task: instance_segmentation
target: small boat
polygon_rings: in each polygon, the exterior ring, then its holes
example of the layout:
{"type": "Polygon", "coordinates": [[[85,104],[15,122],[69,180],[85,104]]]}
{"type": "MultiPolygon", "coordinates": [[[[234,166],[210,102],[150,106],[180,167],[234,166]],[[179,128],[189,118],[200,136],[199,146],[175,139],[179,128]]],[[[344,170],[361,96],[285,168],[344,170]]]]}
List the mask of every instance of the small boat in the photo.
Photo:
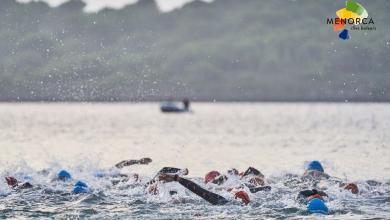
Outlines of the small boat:
{"type": "Polygon", "coordinates": [[[162,102],[160,105],[160,110],[165,113],[176,113],[189,112],[189,101],[188,99],[184,99],[183,102],[183,106],[181,107],[179,107],[176,103],[171,101],[167,102],[162,102]]]}

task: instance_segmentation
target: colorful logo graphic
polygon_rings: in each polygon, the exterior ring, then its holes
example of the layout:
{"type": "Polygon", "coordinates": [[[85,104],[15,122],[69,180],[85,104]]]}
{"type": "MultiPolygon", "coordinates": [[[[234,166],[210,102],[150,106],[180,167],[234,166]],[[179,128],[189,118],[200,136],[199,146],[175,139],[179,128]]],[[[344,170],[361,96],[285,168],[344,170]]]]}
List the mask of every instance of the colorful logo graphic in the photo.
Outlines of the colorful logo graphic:
{"type": "Polygon", "coordinates": [[[339,32],[339,38],[346,40],[350,38],[349,31],[346,27],[348,25],[352,26],[351,30],[360,29],[355,27],[354,26],[362,24],[366,25],[369,24],[374,24],[374,22],[372,18],[368,19],[368,14],[365,8],[354,0],[349,0],[347,1],[346,2],[346,7],[338,10],[336,13],[337,18],[331,18],[333,19],[328,18],[327,20],[327,24],[333,24],[333,27],[335,32],[339,32]]]}

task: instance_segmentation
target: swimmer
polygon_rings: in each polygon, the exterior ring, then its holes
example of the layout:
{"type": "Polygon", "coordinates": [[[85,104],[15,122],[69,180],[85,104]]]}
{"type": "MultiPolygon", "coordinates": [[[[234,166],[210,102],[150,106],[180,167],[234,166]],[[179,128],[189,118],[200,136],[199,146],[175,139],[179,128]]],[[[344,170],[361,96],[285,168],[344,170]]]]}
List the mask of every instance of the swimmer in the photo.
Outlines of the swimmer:
{"type": "MultiPolygon", "coordinates": [[[[331,177],[327,174],[326,174],[322,165],[319,161],[314,160],[309,163],[302,177],[302,179],[317,180],[326,179],[330,179],[331,177]]],[[[340,187],[350,191],[350,192],[354,194],[358,194],[359,192],[358,186],[354,183],[344,183],[341,181],[337,180],[333,177],[331,180],[339,184],[340,187]]]]}
{"type": "MultiPolygon", "coordinates": [[[[227,182],[230,178],[236,178],[241,181],[235,186],[233,187],[228,187],[226,190],[234,195],[234,198],[239,200],[246,205],[251,201],[248,193],[255,193],[261,191],[267,191],[271,189],[269,186],[264,186],[264,175],[259,171],[253,167],[249,167],[246,171],[240,174],[235,168],[228,170],[227,174],[225,175],[220,174],[218,171],[211,171],[206,174],[204,179],[204,183],[207,184],[211,183],[220,186],[227,182]],[[249,188],[249,192],[245,192],[247,188],[249,188]]],[[[178,175],[166,174],[159,175],[159,179],[165,182],[177,182],[197,195],[214,205],[222,205],[227,203],[229,201],[227,199],[217,194],[207,190],[195,183],[178,175]]]]}
{"type": "Polygon", "coordinates": [[[305,190],[298,193],[297,200],[298,202],[303,203],[307,205],[307,210],[309,213],[324,214],[329,214],[329,210],[325,203],[325,198],[329,197],[328,196],[325,192],[316,190],[317,189],[313,189],[311,190],[305,190]]]}
{"type": "Polygon", "coordinates": [[[23,183],[17,180],[16,178],[11,176],[7,176],[6,178],[5,176],[5,179],[7,183],[7,185],[14,189],[26,189],[31,188],[34,186],[31,183],[27,182],[23,182],[23,183]]]}
{"type": "MultiPolygon", "coordinates": [[[[24,189],[33,188],[33,185],[29,182],[22,182],[18,181],[15,177],[9,176],[7,177],[5,177],[5,179],[7,183],[11,188],[16,189],[24,189]]],[[[67,181],[72,179],[72,178],[69,172],[65,170],[60,170],[62,171],[59,171],[54,179],[51,180],[53,181],[67,181]]],[[[40,187],[39,185],[38,187],[40,187]]]]}
{"type": "MultiPolygon", "coordinates": [[[[237,177],[239,181],[249,189],[251,193],[255,193],[261,191],[268,191],[272,188],[269,186],[263,186],[265,185],[264,176],[260,171],[255,168],[251,167],[250,167],[244,172],[240,173],[236,170],[238,169],[233,168],[227,171],[227,175],[223,175],[221,174],[217,171],[211,171],[205,175],[205,176],[204,180],[205,184],[212,183],[218,185],[222,185],[226,182],[227,182],[229,178],[233,178],[237,177]]],[[[228,188],[228,191],[230,191],[235,188],[228,188]]],[[[240,186],[236,187],[239,188],[243,188],[240,186]]]]}
{"type": "Polygon", "coordinates": [[[298,202],[303,203],[308,203],[306,202],[314,198],[319,198],[323,200],[324,200],[325,197],[329,197],[328,196],[325,192],[319,190],[313,189],[311,190],[306,190],[300,191],[296,199],[298,202]]]}
{"type": "MultiPolygon", "coordinates": [[[[156,175],[150,181],[145,184],[145,188],[146,188],[148,193],[150,194],[157,195],[159,191],[158,188],[158,177],[163,174],[170,174],[182,176],[188,175],[189,171],[187,168],[182,169],[173,167],[163,167],[162,169],[158,171],[156,175]]],[[[169,192],[171,196],[172,195],[177,194],[177,191],[170,190],[172,191],[169,192]]]]}
{"type": "Polygon", "coordinates": [[[138,160],[132,159],[128,160],[124,160],[116,164],[111,168],[107,171],[100,171],[95,173],[95,177],[102,178],[102,177],[106,177],[115,178],[111,181],[113,185],[116,185],[122,182],[128,182],[131,178],[138,182],[139,178],[139,174],[135,173],[131,174],[131,175],[119,173],[119,170],[125,167],[136,165],[147,165],[152,162],[151,158],[146,157],[138,160]]]}
{"type": "Polygon", "coordinates": [[[124,160],[116,164],[115,165],[116,168],[121,169],[127,166],[137,165],[138,164],[143,165],[147,165],[152,162],[152,159],[150,158],[142,158],[138,160],[124,160]]]}

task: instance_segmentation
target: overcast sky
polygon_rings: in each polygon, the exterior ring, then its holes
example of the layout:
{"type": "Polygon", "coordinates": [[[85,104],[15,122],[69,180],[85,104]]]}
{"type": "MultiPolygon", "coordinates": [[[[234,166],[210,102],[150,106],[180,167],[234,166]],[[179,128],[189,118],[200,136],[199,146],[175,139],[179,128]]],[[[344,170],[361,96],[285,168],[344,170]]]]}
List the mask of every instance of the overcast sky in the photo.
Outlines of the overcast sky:
{"type": "MultiPolygon", "coordinates": [[[[117,9],[121,8],[126,5],[135,3],[139,0],[81,0],[84,1],[87,5],[84,11],[91,12],[95,12],[105,7],[113,8],[117,9]]],[[[174,9],[182,7],[184,5],[189,2],[193,1],[195,0],[154,0],[158,3],[157,4],[161,11],[166,12],[170,11],[174,9]]],[[[58,6],[63,3],[68,1],[70,0],[18,0],[19,2],[23,2],[38,1],[47,2],[50,6],[54,7],[58,6]]],[[[201,0],[199,1],[210,2],[214,0],[212,0],[201,0]]]]}

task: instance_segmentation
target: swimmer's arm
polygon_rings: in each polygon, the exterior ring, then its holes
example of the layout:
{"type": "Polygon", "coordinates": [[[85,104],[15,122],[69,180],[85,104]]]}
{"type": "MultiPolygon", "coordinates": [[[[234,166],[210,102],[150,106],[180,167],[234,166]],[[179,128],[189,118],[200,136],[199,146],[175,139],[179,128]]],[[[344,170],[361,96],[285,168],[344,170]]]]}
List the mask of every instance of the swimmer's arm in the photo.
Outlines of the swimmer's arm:
{"type": "Polygon", "coordinates": [[[227,203],[229,201],[223,197],[219,195],[206,190],[201,187],[197,184],[187,179],[182,178],[177,175],[175,175],[174,178],[174,180],[178,182],[183,186],[192,192],[204,199],[210,203],[214,205],[223,205],[227,203]]]}
{"type": "Polygon", "coordinates": [[[145,188],[146,187],[150,185],[155,183],[156,181],[156,177],[161,174],[174,174],[187,175],[189,171],[188,170],[187,168],[183,169],[172,167],[163,167],[157,174],[154,178],[145,184],[145,188]]]}
{"type": "Polygon", "coordinates": [[[138,160],[124,160],[120,162],[115,165],[116,168],[122,168],[126,166],[130,166],[135,164],[139,164],[138,160]]]}
{"type": "Polygon", "coordinates": [[[153,161],[149,158],[143,158],[139,160],[124,160],[116,164],[115,167],[120,169],[121,168],[126,167],[124,166],[129,166],[137,164],[142,164],[146,165],[150,163],[151,162],[153,161]]]}
{"type": "Polygon", "coordinates": [[[173,174],[177,173],[182,170],[180,168],[170,167],[164,167],[157,173],[164,173],[169,174],[167,173],[173,174]]]}
{"type": "Polygon", "coordinates": [[[258,187],[250,188],[250,192],[252,193],[256,193],[260,191],[269,191],[271,190],[271,186],[260,186],[262,187],[258,187]]]}
{"type": "MultiPolygon", "coordinates": [[[[170,167],[163,167],[157,174],[156,176],[158,176],[160,174],[173,174],[178,172],[182,170],[180,168],[170,167]]],[[[156,183],[156,178],[155,176],[154,178],[146,183],[145,186],[146,187],[152,184],[156,183]]]]}

